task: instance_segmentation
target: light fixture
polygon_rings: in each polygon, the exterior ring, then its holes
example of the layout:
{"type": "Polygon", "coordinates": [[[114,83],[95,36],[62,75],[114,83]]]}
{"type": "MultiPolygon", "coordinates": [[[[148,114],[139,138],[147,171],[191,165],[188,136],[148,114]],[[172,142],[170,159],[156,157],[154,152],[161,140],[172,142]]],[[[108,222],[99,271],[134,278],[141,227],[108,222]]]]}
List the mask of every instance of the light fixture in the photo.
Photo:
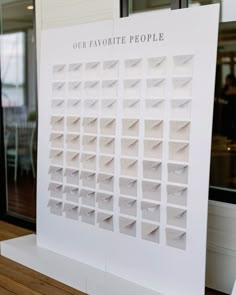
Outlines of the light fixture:
{"type": "Polygon", "coordinates": [[[33,10],[34,8],[34,6],[32,5],[28,5],[27,8],[29,10],[33,10]]]}

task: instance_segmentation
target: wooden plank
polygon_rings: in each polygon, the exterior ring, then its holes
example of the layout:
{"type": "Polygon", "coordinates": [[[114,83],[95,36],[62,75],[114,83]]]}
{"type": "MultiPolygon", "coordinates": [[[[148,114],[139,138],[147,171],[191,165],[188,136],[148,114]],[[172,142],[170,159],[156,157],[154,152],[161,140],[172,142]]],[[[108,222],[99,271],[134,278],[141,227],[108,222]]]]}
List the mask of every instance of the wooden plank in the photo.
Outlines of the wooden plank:
{"type": "Polygon", "coordinates": [[[17,293],[14,293],[4,288],[3,289],[0,285],[0,294],[3,295],[14,295],[17,293]]]}

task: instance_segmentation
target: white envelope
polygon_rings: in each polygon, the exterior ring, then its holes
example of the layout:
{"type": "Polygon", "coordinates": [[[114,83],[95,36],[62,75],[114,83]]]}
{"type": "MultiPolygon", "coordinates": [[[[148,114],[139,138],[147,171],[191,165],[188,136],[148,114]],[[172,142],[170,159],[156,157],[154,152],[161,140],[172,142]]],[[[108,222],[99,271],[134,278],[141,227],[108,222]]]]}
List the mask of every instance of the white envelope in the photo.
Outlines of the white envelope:
{"type": "Polygon", "coordinates": [[[138,77],[142,76],[143,69],[143,65],[142,60],[141,58],[137,58],[135,59],[129,59],[125,60],[124,64],[125,68],[125,76],[128,77],[138,77]]]}
{"type": "Polygon", "coordinates": [[[64,206],[63,210],[65,213],[66,218],[72,219],[74,220],[78,220],[79,216],[79,209],[78,205],[73,204],[69,203],[65,203],[64,206]]]}
{"type": "Polygon", "coordinates": [[[121,158],[120,162],[121,164],[121,175],[135,177],[137,177],[138,171],[138,160],[134,159],[121,158]]]}
{"type": "Polygon", "coordinates": [[[167,201],[169,204],[173,204],[183,206],[187,206],[187,187],[180,186],[168,185],[167,188],[167,201]]]}
{"type": "Polygon", "coordinates": [[[99,97],[100,89],[100,82],[96,80],[94,81],[86,81],[84,84],[84,86],[85,94],[87,98],[91,98],[91,97],[95,98],[99,97]]]}
{"type": "Polygon", "coordinates": [[[64,146],[64,134],[60,133],[51,133],[50,137],[51,147],[56,148],[63,148],[64,146]]]}
{"type": "Polygon", "coordinates": [[[61,98],[65,97],[66,83],[64,82],[56,82],[52,83],[52,96],[56,98],[61,98]]]}
{"type": "Polygon", "coordinates": [[[92,170],[96,170],[96,155],[92,154],[87,154],[83,153],[81,157],[82,167],[84,169],[92,170]]]}
{"type": "Polygon", "coordinates": [[[161,159],[162,157],[162,141],[156,140],[144,140],[144,157],[152,158],[159,159],[157,158],[161,159]]]}
{"type": "Polygon", "coordinates": [[[61,165],[63,165],[63,151],[61,150],[50,150],[50,159],[52,164],[61,165]]]}
{"type": "Polygon", "coordinates": [[[124,99],[123,102],[123,116],[128,117],[136,117],[140,116],[140,100],[138,99],[124,99]]]}
{"type": "Polygon", "coordinates": [[[129,98],[133,98],[138,99],[136,98],[141,98],[141,80],[139,79],[129,79],[124,81],[124,97],[129,98]]]}
{"type": "Polygon", "coordinates": [[[191,115],[191,109],[192,103],[191,99],[173,99],[171,102],[171,118],[176,119],[183,119],[187,120],[190,119],[191,115]]]}
{"type": "Polygon", "coordinates": [[[153,242],[158,243],[160,242],[160,234],[159,225],[152,224],[150,223],[142,222],[142,239],[153,242]]]}
{"type": "Polygon", "coordinates": [[[115,154],[115,138],[111,137],[100,137],[100,151],[101,153],[110,154],[115,154]]]}
{"type": "Polygon", "coordinates": [[[56,80],[65,80],[66,76],[66,65],[64,64],[56,64],[58,65],[54,65],[53,68],[52,73],[53,71],[52,75],[53,73],[53,79],[56,80]]]}
{"type": "Polygon", "coordinates": [[[100,212],[98,212],[97,217],[97,223],[99,224],[99,228],[101,228],[107,230],[113,231],[113,215],[111,214],[100,212]]]}
{"type": "Polygon", "coordinates": [[[137,180],[134,179],[124,178],[121,177],[119,181],[120,191],[121,194],[123,195],[132,196],[136,197],[137,195],[137,180]]]}
{"type": "Polygon", "coordinates": [[[149,76],[158,77],[164,76],[166,73],[166,67],[167,61],[166,57],[162,56],[164,57],[153,57],[148,59],[148,71],[147,71],[149,76]]]}
{"type": "Polygon", "coordinates": [[[79,215],[81,217],[81,221],[88,224],[95,225],[95,210],[93,208],[81,207],[80,206],[79,215]]]}
{"type": "Polygon", "coordinates": [[[51,122],[52,130],[55,131],[64,131],[64,117],[62,116],[52,116],[51,118],[51,122]]]}
{"type": "Polygon", "coordinates": [[[81,188],[80,195],[80,196],[82,200],[82,204],[85,205],[93,207],[95,207],[95,192],[90,190],[82,189],[81,188]]]}
{"type": "Polygon", "coordinates": [[[186,209],[182,209],[173,207],[167,207],[167,224],[173,226],[182,228],[186,228],[187,222],[187,211],[186,209]]]}
{"type": "Polygon", "coordinates": [[[66,168],[65,170],[65,174],[66,180],[68,184],[77,185],[79,185],[79,171],[78,169],[74,169],[66,168]]]}
{"type": "Polygon", "coordinates": [[[82,97],[82,82],[80,81],[72,81],[68,83],[68,93],[71,98],[74,97],[72,98],[77,98],[82,97]]]}
{"type": "Polygon", "coordinates": [[[177,140],[189,140],[190,136],[190,121],[170,121],[170,139],[177,140]]]}
{"type": "Polygon", "coordinates": [[[114,164],[115,160],[114,157],[108,156],[100,156],[99,159],[99,168],[101,172],[110,173],[110,174],[114,173],[114,164]]]}
{"type": "Polygon", "coordinates": [[[99,187],[101,190],[110,191],[108,192],[113,192],[114,188],[114,176],[105,174],[101,174],[101,172],[98,176],[98,181],[99,187]]]}
{"type": "Polygon", "coordinates": [[[103,64],[103,77],[106,78],[106,77],[110,78],[110,77],[114,78],[118,78],[119,72],[119,61],[117,60],[110,60],[108,61],[104,61],[103,64]]]}
{"type": "Polygon", "coordinates": [[[88,99],[84,100],[84,110],[86,114],[86,115],[91,116],[96,115],[98,113],[99,107],[98,99],[88,99]]]}
{"type": "Polygon", "coordinates": [[[98,192],[96,197],[96,201],[98,205],[98,208],[101,209],[107,210],[109,211],[113,211],[113,206],[114,200],[113,195],[109,194],[102,193],[98,192]]]}
{"type": "Polygon", "coordinates": [[[66,200],[69,201],[78,203],[79,201],[79,188],[77,187],[69,186],[65,186],[64,188],[64,192],[66,196],[66,200]]]}
{"type": "Polygon", "coordinates": [[[68,149],[71,149],[80,150],[80,135],[76,134],[67,134],[66,139],[66,145],[68,149]]]}
{"type": "Polygon", "coordinates": [[[183,250],[186,250],[186,232],[178,230],[167,228],[166,231],[166,242],[168,246],[176,248],[183,250]]]}
{"type": "Polygon", "coordinates": [[[117,112],[117,100],[115,99],[102,99],[101,105],[102,107],[102,112],[103,116],[115,117],[117,112]]]}
{"type": "Polygon", "coordinates": [[[143,177],[146,178],[157,180],[161,180],[162,170],[162,166],[161,162],[149,161],[145,160],[144,162],[143,160],[143,177]]]}
{"type": "Polygon", "coordinates": [[[165,79],[161,78],[162,79],[147,79],[146,84],[146,97],[149,98],[164,98],[165,96],[165,83],[166,83],[165,79]]]}
{"type": "Polygon", "coordinates": [[[76,116],[68,116],[67,119],[67,128],[68,132],[75,132],[79,133],[80,131],[80,117],[76,116]]]}
{"type": "Polygon", "coordinates": [[[193,71],[193,59],[194,61],[193,55],[179,55],[173,57],[173,74],[176,75],[192,75],[193,71]]]}
{"type": "Polygon", "coordinates": [[[188,162],[189,160],[189,145],[188,143],[178,142],[169,142],[169,160],[176,161],[181,161],[188,162]]]}
{"type": "Polygon", "coordinates": [[[146,99],[145,102],[145,117],[152,117],[163,118],[165,102],[164,99],[146,99]]]}
{"type": "Polygon", "coordinates": [[[97,79],[97,77],[99,77],[101,73],[101,66],[100,62],[95,61],[93,62],[89,62],[85,64],[85,72],[86,78],[90,80],[93,79],[97,79]]]}
{"type": "Polygon", "coordinates": [[[102,118],[100,121],[100,130],[101,134],[106,135],[115,135],[116,129],[116,120],[113,118],[102,118]]]}
{"type": "Polygon", "coordinates": [[[133,199],[121,197],[120,196],[119,201],[120,213],[123,214],[134,216],[136,217],[137,215],[137,201],[133,199]]]}
{"type": "Polygon", "coordinates": [[[142,201],[141,205],[142,213],[142,218],[145,219],[157,222],[161,221],[160,220],[160,204],[153,203],[149,202],[142,201]]]}
{"type": "Polygon", "coordinates": [[[142,198],[145,199],[153,200],[157,201],[161,201],[161,183],[150,182],[148,181],[143,181],[142,184],[142,198]]]}
{"type": "Polygon", "coordinates": [[[72,167],[79,168],[80,164],[80,158],[79,156],[81,155],[77,152],[67,151],[66,154],[66,162],[67,166],[72,167]]]}
{"type": "Polygon", "coordinates": [[[83,120],[83,128],[85,133],[97,133],[97,128],[98,122],[97,118],[91,117],[85,117],[83,120]]]}
{"type": "Polygon", "coordinates": [[[61,182],[63,182],[63,169],[62,167],[50,166],[49,169],[50,179],[54,181],[61,182]]]}
{"type": "Polygon", "coordinates": [[[83,150],[87,152],[96,152],[97,144],[97,138],[96,136],[84,135],[82,141],[83,146],[83,150]]]}
{"type": "Polygon", "coordinates": [[[145,120],[145,137],[156,138],[162,138],[163,136],[163,121],[161,120],[145,120]]]}
{"type": "Polygon", "coordinates": [[[189,183],[188,182],[188,167],[187,165],[175,164],[168,164],[168,181],[171,182],[185,184],[189,183]]]}
{"type": "Polygon", "coordinates": [[[48,204],[49,210],[50,208],[50,213],[53,214],[60,216],[62,216],[63,210],[63,202],[58,200],[49,199],[48,204]]]}
{"type": "Polygon", "coordinates": [[[123,119],[122,122],[122,135],[125,136],[131,136],[138,137],[139,135],[139,120],[137,119],[123,119]]]}
{"type": "Polygon", "coordinates": [[[136,220],[131,219],[123,217],[119,217],[119,227],[120,233],[121,233],[131,236],[135,237],[136,235],[136,220]]]}
{"type": "Polygon", "coordinates": [[[50,197],[62,199],[63,195],[63,186],[60,182],[59,184],[57,183],[49,183],[48,189],[50,193],[50,197]]]}
{"type": "Polygon", "coordinates": [[[69,114],[77,115],[80,114],[82,108],[82,104],[80,99],[68,99],[67,104],[67,109],[69,114]]]}
{"type": "Polygon", "coordinates": [[[190,77],[177,77],[179,78],[174,78],[172,79],[173,95],[174,98],[180,98],[191,97],[192,93],[192,78],[190,77]]]}
{"type": "Polygon", "coordinates": [[[138,139],[136,139],[122,138],[121,142],[122,148],[121,146],[122,151],[122,155],[125,156],[138,156],[139,148],[139,143],[138,139]]]}
{"type": "Polygon", "coordinates": [[[106,80],[102,82],[102,97],[105,98],[112,98],[117,97],[118,93],[118,80],[106,80]]]}
{"type": "Polygon", "coordinates": [[[82,184],[83,186],[95,189],[96,187],[96,173],[92,172],[84,171],[82,171],[80,175],[80,179],[82,180],[82,184]]]}
{"type": "Polygon", "coordinates": [[[52,112],[56,114],[60,114],[64,113],[65,109],[65,100],[63,99],[52,99],[51,105],[52,109],[52,112]]]}
{"type": "Polygon", "coordinates": [[[83,73],[83,68],[82,63],[72,63],[74,64],[70,64],[69,67],[68,71],[69,73],[69,79],[72,80],[81,80],[83,73]]]}

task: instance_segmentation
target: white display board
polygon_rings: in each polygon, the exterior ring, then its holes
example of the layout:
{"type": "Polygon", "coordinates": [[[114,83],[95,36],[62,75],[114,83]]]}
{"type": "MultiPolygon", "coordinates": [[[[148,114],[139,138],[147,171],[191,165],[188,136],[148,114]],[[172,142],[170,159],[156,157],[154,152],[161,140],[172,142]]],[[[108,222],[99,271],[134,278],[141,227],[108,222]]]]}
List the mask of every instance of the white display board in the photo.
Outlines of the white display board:
{"type": "Polygon", "coordinates": [[[162,293],[170,295],[204,295],[206,238],[210,154],[219,9],[218,4],[197,8],[159,13],[153,12],[118,20],[44,31],[42,37],[39,97],[39,118],[38,195],[37,232],[39,245],[162,293]]]}

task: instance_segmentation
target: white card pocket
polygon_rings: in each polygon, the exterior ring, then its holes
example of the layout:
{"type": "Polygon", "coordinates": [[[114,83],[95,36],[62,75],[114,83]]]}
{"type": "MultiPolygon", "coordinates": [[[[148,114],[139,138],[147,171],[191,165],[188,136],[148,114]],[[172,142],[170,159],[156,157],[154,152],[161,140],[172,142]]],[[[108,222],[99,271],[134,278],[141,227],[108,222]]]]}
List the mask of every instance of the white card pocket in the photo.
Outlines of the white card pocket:
{"type": "Polygon", "coordinates": [[[81,160],[83,169],[92,170],[96,170],[96,155],[90,154],[84,154],[86,153],[82,154],[82,156],[81,160]]]}
{"type": "Polygon", "coordinates": [[[187,218],[187,210],[185,209],[176,208],[172,207],[167,207],[167,224],[173,226],[177,227],[186,228],[187,218]]]}
{"type": "Polygon", "coordinates": [[[130,98],[134,98],[136,99],[141,97],[141,80],[137,79],[131,79],[129,80],[125,80],[124,83],[124,97],[130,98]]]}
{"type": "Polygon", "coordinates": [[[162,138],[163,136],[163,121],[159,120],[145,120],[145,137],[156,138],[162,138]]]}
{"type": "Polygon", "coordinates": [[[65,213],[66,218],[72,219],[74,220],[78,220],[79,216],[79,209],[78,205],[67,203],[65,203],[64,206],[63,210],[65,213]]]}
{"type": "Polygon", "coordinates": [[[98,100],[96,99],[86,99],[84,102],[84,108],[86,115],[91,116],[96,115],[98,112],[99,107],[98,100]]]}
{"type": "Polygon", "coordinates": [[[177,186],[172,185],[168,185],[167,188],[167,201],[168,203],[183,206],[187,206],[187,187],[177,186]]]}
{"type": "Polygon", "coordinates": [[[62,167],[50,166],[49,168],[49,172],[50,178],[52,181],[63,182],[63,169],[62,167]]]}
{"type": "Polygon", "coordinates": [[[119,184],[120,188],[120,193],[124,195],[131,196],[137,197],[137,180],[133,179],[125,178],[120,178],[119,184]]]}
{"type": "Polygon", "coordinates": [[[99,97],[100,87],[100,82],[98,81],[86,81],[84,84],[84,88],[86,97],[90,98],[91,97],[95,98],[99,97]]]}
{"type": "Polygon", "coordinates": [[[105,98],[110,98],[117,97],[118,93],[118,81],[116,80],[106,80],[102,82],[102,96],[105,98]]]}
{"type": "Polygon", "coordinates": [[[189,140],[190,136],[190,122],[188,121],[170,121],[170,139],[175,140],[189,140]]]}
{"type": "Polygon", "coordinates": [[[117,111],[117,100],[115,99],[103,99],[102,102],[102,112],[103,116],[115,117],[114,116],[116,115],[117,111]]]}
{"type": "Polygon", "coordinates": [[[52,99],[51,105],[52,107],[52,112],[58,114],[63,114],[65,109],[65,100],[63,99],[52,99]]]}
{"type": "Polygon", "coordinates": [[[191,115],[191,109],[192,101],[189,99],[175,99],[171,101],[171,117],[175,119],[190,119],[191,115]]]}
{"type": "Polygon", "coordinates": [[[98,206],[99,209],[107,210],[109,211],[113,211],[113,206],[114,202],[113,195],[110,194],[100,193],[98,191],[96,199],[98,206]]]}
{"type": "Polygon", "coordinates": [[[69,115],[70,114],[78,115],[81,111],[81,100],[79,99],[68,99],[67,106],[69,115]]]}
{"type": "Polygon", "coordinates": [[[177,56],[174,56],[173,59],[173,74],[176,75],[192,75],[193,71],[193,55],[181,55],[177,56]]]}
{"type": "Polygon", "coordinates": [[[159,226],[157,225],[144,222],[142,222],[142,239],[145,240],[156,243],[159,243],[160,239],[160,235],[159,226]]]}
{"type": "Polygon", "coordinates": [[[117,60],[111,60],[109,61],[104,61],[103,66],[103,77],[106,78],[115,77],[113,78],[118,78],[119,70],[119,61],[117,60]]]}
{"type": "Polygon", "coordinates": [[[166,74],[166,57],[153,57],[148,59],[148,74],[149,76],[153,76],[157,77],[162,76],[166,74]]]}
{"type": "Polygon", "coordinates": [[[108,192],[113,192],[114,188],[114,176],[103,174],[99,174],[98,177],[98,181],[99,187],[101,190],[110,191],[108,192]]]}
{"type": "Polygon", "coordinates": [[[136,59],[131,59],[125,60],[124,65],[125,63],[125,76],[128,77],[140,77],[142,74],[142,59],[138,58],[136,59]]]}
{"type": "Polygon", "coordinates": [[[146,99],[145,102],[145,117],[154,117],[163,118],[164,108],[164,99],[146,99]]]}
{"type": "Polygon", "coordinates": [[[78,168],[79,168],[80,162],[79,155],[81,155],[77,152],[75,152],[67,151],[66,154],[66,162],[67,166],[78,168]]]}
{"type": "Polygon", "coordinates": [[[95,207],[95,192],[93,191],[88,190],[84,189],[83,188],[80,192],[80,196],[82,200],[82,204],[85,205],[93,207],[95,207]]]}
{"type": "Polygon", "coordinates": [[[50,159],[52,164],[61,165],[63,165],[63,151],[61,150],[50,150],[50,159]]]}
{"type": "Polygon", "coordinates": [[[143,199],[153,200],[157,201],[161,201],[161,184],[159,183],[151,182],[147,181],[143,181],[142,184],[142,195],[143,199]]]}
{"type": "Polygon", "coordinates": [[[64,146],[64,135],[60,133],[51,133],[50,137],[51,147],[56,148],[63,148],[64,146]]]}
{"type": "Polygon", "coordinates": [[[52,130],[55,131],[64,131],[64,117],[62,116],[52,116],[51,118],[51,122],[52,130]]]}
{"type": "Polygon", "coordinates": [[[67,118],[67,128],[68,132],[75,132],[79,133],[80,131],[80,117],[74,116],[70,116],[68,117],[67,118]]]}
{"type": "Polygon", "coordinates": [[[101,66],[100,62],[96,62],[97,61],[93,62],[89,62],[85,64],[85,74],[87,79],[92,80],[90,79],[95,79],[100,76],[101,66]]]}
{"type": "Polygon", "coordinates": [[[156,140],[144,140],[144,157],[153,158],[157,159],[158,158],[162,158],[162,141],[156,140]]]}
{"type": "Polygon", "coordinates": [[[131,236],[135,237],[136,235],[136,220],[131,219],[123,217],[119,217],[119,227],[120,233],[131,236]]]}
{"type": "Polygon", "coordinates": [[[139,141],[136,139],[134,139],[122,138],[121,143],[122,141],[122,155],[125,156],[138,156],[139,146],[139,141]]]}
{"type": "Polygon", "coordinates": [[[63,195],[63,186],[62,184],[54,183],[49,183],[49,185],[48,189],[50,193],[50,197],[62,199],[63,195]]]}
{"type": "Polygon", "coordinates": [[[182,77],[178,77],[180,78],[173,78],[172,82],[173,86],[173,97],[178,98],[191,97],[192,93],[192,78],[186,77],[188,78],[182,77]]]}
{"type": "Polygon", "coordinates": [[[62,201],[50,199],[48,202],[48,206],[50,210],[50,213],[55,215],[62,216],[63,212],[63,203],[62,201]]]}
{"type": "Polygon", "coordinates": [[[83,124],[84,132],[87,133],[97,133],[97,124],[98,126],[97,118],[89,117],[87,117],[83,119],[83,124]]]}
{"type": "Polygon", "coordinates": [[[97,218],[97,222],[99,226],[99,228],[105,229],[106,230],[113,231],[113,215],[111,214],[100,212],[98,212],[97,218]]]}
{"type": "Polygon", "coordinates": [[[70,83],[69,81],[68,88],[68,93],[71,98],[78,98],[82,96],[82,82],[80,81],[71,81],[70,83]]]}
{"type": "Polygon", "coordinates": [[[80,136],[76,134],[67,134],[66,139],[66,145],[68,149],[72,149],[79,150],[80,148],[80,136]]]}
{"type": "Polygon", "coordinates": [[[161,221],[160,220],[160,205],[155,203],[147,202],[142,201],[141,205],[142,213],[142,218],[145,219],[157,222],[161,221]]]}
{"type": "Polygon", "coordinates": [[[70,184],[75,185],[79,185],[79,170],[75,169],[71,169],[67,168],[65,171],[65,175],[67,183],[70,184]]]}
{"type": "Polygon", "coordinates": [[[66,196],[66,200],[69,201],[78,203],[79,199],[79,188],[70,186],[65,186],[64,191],[64,192],[66,196]]]}
{"type": "Polygon", "coordinates": [[[115,154],[115,138],[109,137],[100,137],[100,152],[106,154],[115,154]]]}
{"type": "Polygon", "coordinates": [[[161,162],[149,161],[145,161],[147,160],[143,161],[143,177],[145,178],[157,180],[161,180],[162,168],[161,162]]]}
{"type": "Polygon", "coordinates": [[[115,119],[107,118],[102,118],[100,122],[100,130],[101,134],[108,135],[115,135],[116,127],[116,121],[115,119]]]}
{"type": "Polygon", "coordinates": [[[90,136],[84,135],[83,138],[82,142],[83,146],[83,150],[89,152],[96,152],[97,141],[97,137],[95,136],[90,136]]]}
{"type": "Polygon", "coordinates": [[[80,178],[82,181],[82,185],[86,187],[88,187],[94,189],[96,188],[96,174],[94,172],[82,171],[80,177],[80,178]]]}
{"type": "Polygon", "coordinates": [[[70,64],[69,67],[68,72],[69,70],[69,79],[72,80],[81,80],[83,71],[83,68],[81,63],[72,63],[74,64],[70,64]]]}
{"type": "Polygon", "coordinates": [[[138,171],[138,160],[134,159],[121,158],[121,175],[133,177],[137,177],[138,171]]]}
{"type": "Polygon", "coordinates": [[[149,98],[164,98],[165,96],[165,79],[148,79],[146,83],[146,97],[149,98]]]}
{"type": "Polygon", "coordinates": [[[127,117],[136,117],[140,115],[140,100],[138,99],[127,99],[123,100],[123,115],[127,117]]]}
{"type": "Polygon", "coordinates": [[[106,156],[100,156],[99,163],[99,167],[101,172],[103,172],[113,174],[114,172],[114,157],[106,156]]]}
{"type": "Polygon", "coordinates": [[[58,65],[54,65],[53,68],[53,79],[56,80],[65,80],[66,76],[66,65],[64,64],[56,64],[58,65]]]}
{"type": "Polygon", "coordinates": [[[137,201],[133,199],[121,197],[120,196],[119,201],[120,213],[123,214],[134,216],[136,217],[137,213],[137,201]]]}
{"type": "Polygon", "coordinates": [[[170,142],[169,145],[169,160],[178,161],[182,161],[186,162],[189,161],[189,145],[188,143],[176,142],[170,142]]]}
{"type": "Polygon", "coordinates": [[[171,182],[185,184],[189,183],[188,182],[188,167],[187,165],[175,164],[168,164],[168,181],[171,182]]]}
{"type": "Polygon", "coordinates": [[[176,248],[183,250],[186,250],[186,232],[173,229],[168,228],[167,230],[166,228],[166,242],[168,246],[176,248]]]}
{"type": "Polygon", "coordinates": [[[93,225],[95,225],[95,210],[90,208],[84,207],[80,207],[79,216],[81,217],[81,221],[88,224],[93,225]]]}
{"type": "Polygon", "coordinates": [[[66,87],[66,83],[64,82],[54,82],[52,85],[52,96],[56,98],[63,98],[65,97],[66,87]]]}
{"type": "Polygon", "coordinates": [[[122,135],[125,136],[131,136],[138,137],[139,135],[139,120],[137,119],[123,119],[122,122],[122,135]]]}

